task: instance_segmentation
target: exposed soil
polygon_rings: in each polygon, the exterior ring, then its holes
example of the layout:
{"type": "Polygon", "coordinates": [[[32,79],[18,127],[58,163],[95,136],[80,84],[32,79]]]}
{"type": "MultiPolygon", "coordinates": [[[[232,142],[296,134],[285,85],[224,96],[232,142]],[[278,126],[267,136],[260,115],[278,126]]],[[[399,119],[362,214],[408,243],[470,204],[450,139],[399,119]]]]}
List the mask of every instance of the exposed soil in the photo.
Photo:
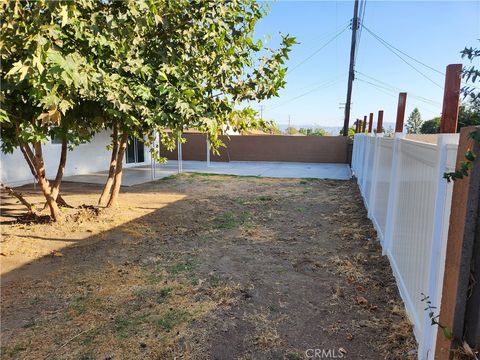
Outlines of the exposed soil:
{"type": "MultiPolygon", "coordinates": [[[[90,208],[65,210],[65,224],[25,223],[14,222],[19,208],[3,199],[1,252],[2,278],[2,359],[304,359],[316,352],[347,359],[415,359],[417,348],[387,260],[383,257],[373,227],[367,218],[355,181],[286,180],[220,176],[183,175],[178,177],[123,189],[117,209],[96,211],[90,208]]],[[[71,205],[94,204],[101,190],[97,186],[64,183],[63,196],[71,205]]],[[[24,188],[27,199],[40,204],[41,196],[24,188]]]]}

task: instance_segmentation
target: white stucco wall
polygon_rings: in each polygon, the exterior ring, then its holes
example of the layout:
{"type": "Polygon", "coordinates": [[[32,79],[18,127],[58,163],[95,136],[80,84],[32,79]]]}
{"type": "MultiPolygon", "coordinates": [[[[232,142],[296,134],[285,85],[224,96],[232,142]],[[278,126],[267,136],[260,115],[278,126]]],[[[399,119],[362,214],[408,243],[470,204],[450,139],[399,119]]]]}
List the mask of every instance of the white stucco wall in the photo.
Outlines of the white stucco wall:
{"type": "MultiPolygon", "coordinates": [[[[111,153],[106,148],[111,141],[110,132],[105,131],[96,135],[90,143],[78,145],[72,151],[68,151],[66,167],[64,176],[83,174],[100,171],[108,170],[111,153]]],[[[0,153],[0,178],[2,183],[11,186],[17,186],[30,183],[33,183],[33,177],[21,151],[17,149],[11,154],[0,153]]],[[[43,149],[47,177],[51,179],[55,177],[61,150],[61,145],[57,144],[45,143],[43,149]]],[[[145,164],[150,164],[150,153],[145,146],[145,164]]],[[[130,165],[142,165],[140,164],[127,164],[130,165]]]]}

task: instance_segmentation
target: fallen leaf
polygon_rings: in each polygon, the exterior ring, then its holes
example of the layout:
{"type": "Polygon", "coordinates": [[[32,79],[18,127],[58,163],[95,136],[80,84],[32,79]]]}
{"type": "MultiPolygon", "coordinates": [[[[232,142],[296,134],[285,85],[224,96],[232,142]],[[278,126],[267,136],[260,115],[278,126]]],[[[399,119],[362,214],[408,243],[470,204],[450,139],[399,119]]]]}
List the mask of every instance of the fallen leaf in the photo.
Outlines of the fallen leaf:
{"type": "Polygon", "coordinates": [[[50,253],[51,256],[56,257],[62,257],[64,256],[63,253],[59,252],[61,251],[56,250],[52,250],[50,253]]]}
{"type": "Polygon", "coordinates": [[[366,305],[368,304],[368,300],[365,297],[361,296],[357,296],[356,299],[357,304],[362,305],[366,305]]]}
{"type": "Polygon", "coordinates": [[[363,286],[359,285],[356,287],[356,290],[359,292],[365,292],[365,288],[363,286]]]}

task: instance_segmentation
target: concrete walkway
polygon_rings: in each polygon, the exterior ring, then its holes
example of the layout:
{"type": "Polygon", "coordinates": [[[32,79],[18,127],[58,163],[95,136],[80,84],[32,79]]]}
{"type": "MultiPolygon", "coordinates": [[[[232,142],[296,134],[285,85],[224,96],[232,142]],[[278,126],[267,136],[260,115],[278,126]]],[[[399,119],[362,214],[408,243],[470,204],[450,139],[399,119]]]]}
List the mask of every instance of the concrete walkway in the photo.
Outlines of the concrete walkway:
{"type": "MultiPolygon", "coordinates": [[[[346,180],[350,179],[351,175],[349,166],[345,164],[305,163],[279,162],[256,162],[244,161],[222,162],[212,162],[208,168],[206,162],[196,161],[183,161],[183,172],[192,172],[231,175],[268,177],[279,178],[312,178],[325,179],[346,180]]],[[[165,164],[157,164],[155,171],[155,178],[152,177],[152,170],[150,166],[144,166],[125,168],[121,185],[130,186],[157,180],[169,176],[177,174],[178,170],[178,165],[177,161],[172,160],[165,164]]],[[[108,171],[81,175],[70,176],[63,178],[66,181],[101,184],[105,182],[108,171]]]]}

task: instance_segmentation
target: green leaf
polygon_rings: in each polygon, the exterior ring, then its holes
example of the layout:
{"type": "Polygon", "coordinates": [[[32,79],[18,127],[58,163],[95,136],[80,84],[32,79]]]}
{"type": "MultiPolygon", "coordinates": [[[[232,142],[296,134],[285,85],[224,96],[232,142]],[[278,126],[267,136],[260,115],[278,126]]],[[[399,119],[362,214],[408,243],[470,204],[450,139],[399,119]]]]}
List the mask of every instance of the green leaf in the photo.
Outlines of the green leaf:
{"type": "Polygon", "coordinates": [[[164,81],[168,81],[168,77],[167,76],[164,72],[160,71],[159,70],[158,75],[159,80],[164,81]]]}
{"type": "Polygon", "coordinates": [[[61,18],[61,26],[63,27],[68,24],[68,6],[66,5],[62,5],[59,14],[61,18]]]}

